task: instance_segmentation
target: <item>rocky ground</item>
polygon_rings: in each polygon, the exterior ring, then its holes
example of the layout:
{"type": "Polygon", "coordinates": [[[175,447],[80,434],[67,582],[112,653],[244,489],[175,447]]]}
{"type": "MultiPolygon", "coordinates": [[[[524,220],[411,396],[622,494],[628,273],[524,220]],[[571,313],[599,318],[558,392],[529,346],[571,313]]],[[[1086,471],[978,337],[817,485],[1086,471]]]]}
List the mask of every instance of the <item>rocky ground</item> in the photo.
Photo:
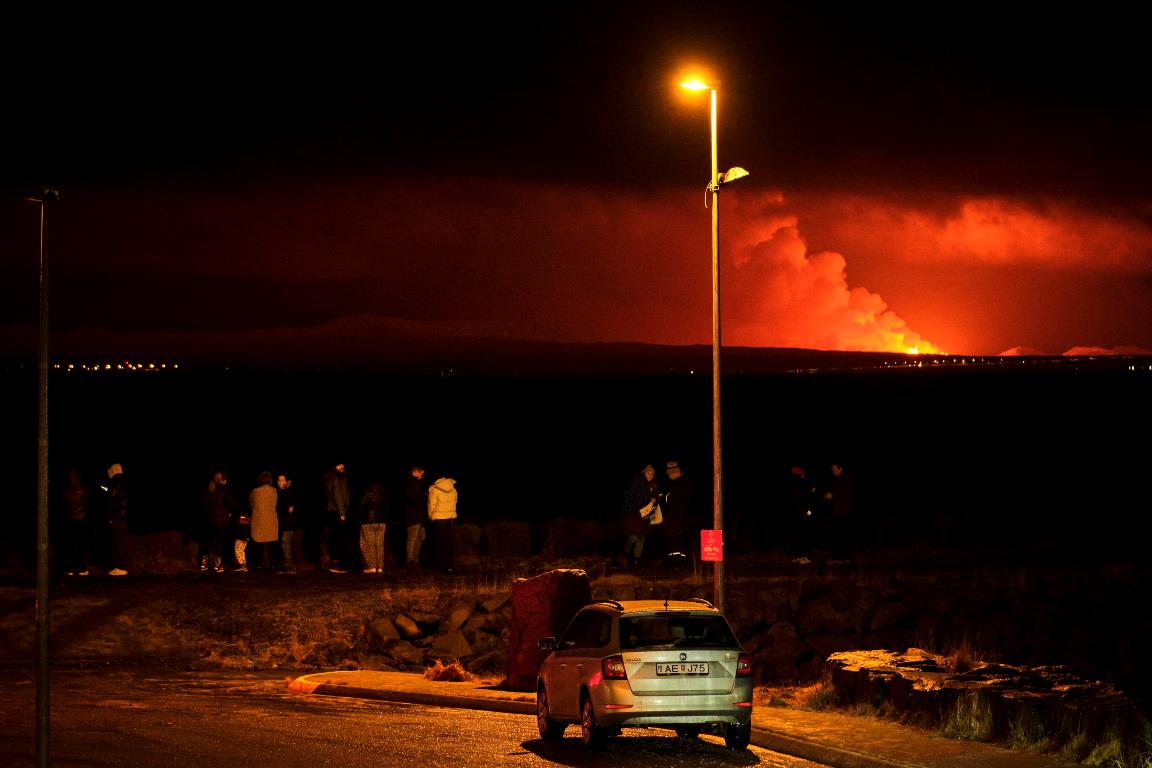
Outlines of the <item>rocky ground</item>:
{"type": "MultiPolygon", "coordinates": [[[[280,573],[214,574],[173,567],[151,575],[119,578],[99,575],[56,581],[49,587],[53,664],[96,668],[120,665],[157,665],[184,670],[280,670],[290,675],[340,668],[401,668],[418,671],[430,663],[433,635],[412,640],[410,656],[381,653],[380,625],[398,626],[397,616],[446,617],[458,604],[484,605],[483,611],[508,612],[506,603],[513,579],[533,576],[561,564],[524,561],[482,571],[476,569],[448,576],[398,571],[382,574],[280,573]]],[[[37,650],[35,580],[26,572],[0,573],[0,663],[33,664],[37,650]]],[[[868,701],[869,696],[838,696],[829,677],[787,681],[765,680],[757,692],[758,705],[837,707],[866,716],[903,716],[890,702],[868,701]]],[[[878,672],[873,664],[850,688],[871,691],[928,690],[940,679],[940,670],[913,670],[901,660],[885,659],[878,672]],[[893,685],[893,667],[916,677],[905,687],[893,685]]],[[[473,672],[495,683],[502,679],[504,657],[497,651],[473,672]]],[[[612,583],[613,573],[599,561],[563,565],[587,568],[599,584],[612,583]]],[[[491,640],[493,647],[508,640],[497,633],[491,640]]],[[[709,584],[697,585],[707,595],[709,584]]]]}
{"type": "MultiPolygon", "coordinates": [[[[322,669],[372,667],[381,662],[369,646],[372,620],[402,613],[439,615],[462,596],[477,600],[506,598],[515,573],[466,575],[444,580],[430,574],[226,573],[217,575],[189,571],[164,575],[116,578],[97,574],[57,581],[49,586],[52,664],[59,666],[102,667],[133,665],[155,665],[188,670],[209,669],[276,670],[304,674],[322,669]]],[[[35,579],[25,571],[0,572],[0,664],[34,664],[37,650],[35,579]]],[[[811,700],[821,681],[765,685],[757,692],[761,703],[799,707],[811,700]]],[[[499,664],[476,672],[496,682],[502,678],[499,664]]]]}

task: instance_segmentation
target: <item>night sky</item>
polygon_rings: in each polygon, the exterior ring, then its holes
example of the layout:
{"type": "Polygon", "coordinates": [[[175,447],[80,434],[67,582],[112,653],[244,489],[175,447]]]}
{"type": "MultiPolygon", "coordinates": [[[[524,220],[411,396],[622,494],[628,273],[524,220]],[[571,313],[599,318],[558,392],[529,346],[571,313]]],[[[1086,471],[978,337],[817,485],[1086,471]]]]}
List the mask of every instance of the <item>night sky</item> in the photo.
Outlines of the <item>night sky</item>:
{"type": "Polygon", "coordinates": [[[980,3],[912,11],[861,6],[848,12],[810,3],[638,2],[380,9],[333,4],[260,14],[202,4],[128,11],[21,7],[4,24],[0,189],[0,355],[29,360],[36,352],[38,207],[22,199],[49,185],[61,191],[47,218],[55,349],[62,355],[122,354],[178,361],[185,350],[292,344],[350,334],[422,333],[553,340],[707,344],[711,338],[708,98],[675,87],[692,63],[719,80],[719,165],[745,167],[752,175],[722,191],[722,307],[726,345],[966,354],[1122,352],[1152,351],[1152,151],[1145,26],[1133,6],[1105,3],[1082,9],[980,3]]]}

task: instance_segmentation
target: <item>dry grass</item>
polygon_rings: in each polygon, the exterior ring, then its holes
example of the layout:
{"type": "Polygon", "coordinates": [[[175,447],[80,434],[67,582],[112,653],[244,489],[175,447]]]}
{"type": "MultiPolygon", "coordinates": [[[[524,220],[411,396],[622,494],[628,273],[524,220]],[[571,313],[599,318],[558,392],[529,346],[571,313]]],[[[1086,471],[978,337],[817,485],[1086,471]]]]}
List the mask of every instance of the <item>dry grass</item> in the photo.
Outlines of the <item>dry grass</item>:
{"type": "Polygon", "coordinates": [[[444,665],[440,659],[436,659],[434,665],[425,669],[424,674],[425,678],[435,681],[462,682],[469,682],[477,680],[477,676],[464,669],[459,660],[452,661],[448,665],[444,665]]]}
{"type": "Polygon", "coordinates": [[[946,659],[945,668],[951,673],[961,673],[973,670],[989,660],[990,655],[977,647],[972,640],[965,635],[954,642],[951,647],[945,650],[943,654],[946,659]]]}
{"type": "Polygon", "coordinates": [[[804,708],[823,686],[822,682],[805,685],[782,685],[776,686],[766,685],[758,686],[754,692],[754,704],[758,706],[764,706],[786,708],[804,708]]]}

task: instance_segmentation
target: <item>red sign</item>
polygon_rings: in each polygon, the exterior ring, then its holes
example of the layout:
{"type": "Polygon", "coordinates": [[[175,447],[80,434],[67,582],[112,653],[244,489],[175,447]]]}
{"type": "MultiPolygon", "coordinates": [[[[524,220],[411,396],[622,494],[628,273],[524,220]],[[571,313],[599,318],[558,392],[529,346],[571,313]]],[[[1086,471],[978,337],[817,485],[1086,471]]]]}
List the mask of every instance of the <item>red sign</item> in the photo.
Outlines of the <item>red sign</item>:
{"type": "Polygon", "coordinates": [[[723,562],[723,530],[701,530],[701,561],[723,562]]]}

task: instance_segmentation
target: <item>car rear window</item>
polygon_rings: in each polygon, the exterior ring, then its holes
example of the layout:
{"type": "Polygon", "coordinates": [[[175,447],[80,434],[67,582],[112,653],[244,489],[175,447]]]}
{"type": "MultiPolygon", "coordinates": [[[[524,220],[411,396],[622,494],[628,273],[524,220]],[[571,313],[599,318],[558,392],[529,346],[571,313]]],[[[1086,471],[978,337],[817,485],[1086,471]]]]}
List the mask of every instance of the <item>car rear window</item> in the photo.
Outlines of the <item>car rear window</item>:
{"type": "Polygon", "coordinates": [[[720,615],[691,615],[676,614],[623,617],[619,621],[621,649],[627,650],[656,646],[703,646],[730,647],[738,644],[727,623],[720,615]]]}

